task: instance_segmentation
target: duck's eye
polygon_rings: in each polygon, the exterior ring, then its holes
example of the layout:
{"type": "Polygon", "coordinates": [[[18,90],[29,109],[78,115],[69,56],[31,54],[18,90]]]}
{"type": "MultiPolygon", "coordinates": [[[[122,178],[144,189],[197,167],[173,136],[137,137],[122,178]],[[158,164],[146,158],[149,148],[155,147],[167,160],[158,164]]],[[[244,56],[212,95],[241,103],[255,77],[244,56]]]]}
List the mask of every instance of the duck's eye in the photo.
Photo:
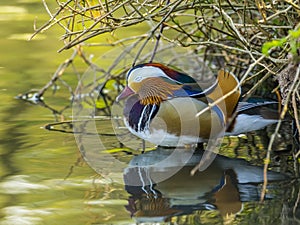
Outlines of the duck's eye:
{"type": "Polygon", "coordinates": [[[142,76],[138,76],[133,79],[135,80],[133,81],[138,82],[142,80],[142,76]]]}

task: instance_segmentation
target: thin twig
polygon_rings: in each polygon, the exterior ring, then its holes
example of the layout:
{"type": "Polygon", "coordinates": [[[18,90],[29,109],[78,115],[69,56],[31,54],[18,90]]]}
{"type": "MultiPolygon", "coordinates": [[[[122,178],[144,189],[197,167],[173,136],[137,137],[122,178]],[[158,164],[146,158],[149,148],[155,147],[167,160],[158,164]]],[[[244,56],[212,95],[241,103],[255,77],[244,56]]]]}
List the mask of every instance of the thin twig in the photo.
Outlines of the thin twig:
{"type": "Polygon", "coordinates": [[[130,1],[131,0],[129,0],[122,2],[123,3],[117,5],[110,11],[106,13],[102,16],[98,18],[97,19],[89,28],[85,30],[76,37],[70,42],[62,48],[57,51],[60,52],[65,49],[68,49],[72,47],[77,44],[77,41],[82,38],[85,34],[89,32],[105,18],[117,10],[122,7],[130,1]]]}
{"type": "MultiPolygon", "coordinates": [[[[300,81],[299,79],[298,82],[296,86],[293,91],[292,96],[292,104],[294,113],[295,121],[298,132],[300,132],[300,123],[298,113],[299,113],[298,109],[299,110],[297,105],[296,94],[299,91],[300,81]]],[[[299,142],[300,144],[300,135],[298,135],[299,142]]],[[[300,100],[300,99],[298,100],[299,102],[300,100]]],[[[299,151],[300,153],[300,150],[299,151]]]]}
{"type": "Polygon", "coordinates": [[[43,0],[43,3],[46,10],[50,16],[51,17],[49,21],[47,22],[37,30],[33,33],[29,39],[29,40],[33,39],[36,35],[42,31],[47,27],[48,27],[49,23],[50,25],[52,21],[55,20],[55,19],[64,9],[71,1],[72,3],[72,0],[69,0],[62,5],[58,11],[57,9],[57,11],[53,16],[51,13],[47,5],[45,0],[43,0]]]}
{"type": "Polygon", "coordinates": [[[149,33],[148,37],[144,42],[142,46],[140,48],[133,62],[133,64],[134,66],[137,61],[140,55],[148,42],[153,36],[158,28],[161,26],[162,26],[163,22],[167,19],[177,6],[181,4],[181,1],[177,1],[170,9],[158,24],[155,24],[157,25],[153,27],[149,33]]]}
{"type": "Polygon", "coordinates": [[[61,64],[53,75],[51,79],[44,87],[39,90],[38,95],[39,97],[43,96],[43,95],[48,88],[52,86],[59,77],[63,74],[65,70],[73,61],[77,54],[78,54],[77,49],[74,49],[73,53],[70,58],[66,60],[61,64]]]}

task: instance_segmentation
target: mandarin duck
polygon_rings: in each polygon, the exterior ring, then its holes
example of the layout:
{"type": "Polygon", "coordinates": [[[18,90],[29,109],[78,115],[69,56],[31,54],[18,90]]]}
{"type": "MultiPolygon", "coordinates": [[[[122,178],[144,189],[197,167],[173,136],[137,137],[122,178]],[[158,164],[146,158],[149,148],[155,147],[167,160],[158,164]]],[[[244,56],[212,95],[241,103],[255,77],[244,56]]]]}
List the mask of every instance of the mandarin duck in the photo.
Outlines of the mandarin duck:
{"type": "Polygon", "coordinates": [[[159,63],[147,63],[134,66],[128,71],[126,77],[126,86],[116,99],[117,103],[121,100],[126,99],[123,112],[125,125],[131,133],[145,140],[157,145],[164,146],[183,146],[203,142],[211,138],[216,138],[222,135],[234,135],[260,129],[270,124],[277,122],[277,117],[268,118],[265,112],[260,112],[265,105],[272,104],[275,102],[265,102],[255,103],[239,102],[241,91],[238,79],[231,73],[220,70],[214,83],[209,87],[202,89],[195,79],[183,72],[177,71],[159,63]]]}

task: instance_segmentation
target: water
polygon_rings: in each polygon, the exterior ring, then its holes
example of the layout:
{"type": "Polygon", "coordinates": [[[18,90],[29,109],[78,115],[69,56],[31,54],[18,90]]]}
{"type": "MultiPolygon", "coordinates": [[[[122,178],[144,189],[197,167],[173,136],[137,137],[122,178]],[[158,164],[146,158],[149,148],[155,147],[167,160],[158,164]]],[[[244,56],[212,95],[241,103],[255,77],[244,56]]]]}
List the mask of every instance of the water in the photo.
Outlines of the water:
{"type": "MultiPolygon", "coordinates": [[[[189,173],[201,156],[201,151],[194,155],[186,167],[181,168],[176,160],[180,161],[186,152],[181,152],[176,159],[162,167],[154,164],[168,157],[174,150],[158,149],[141,154],[138,150],[131,150],[121,147],[116,137],[104,134],[113,134],[111,122],[104,117],[96,118],[97,132],[103,134],[100,139],[109,153],[102,153],[99,146],[86,146],[82,149],[89,164],[84,162],[78,149],[81,143],[76,135],[77,144],[71,130],[66,126],[55,125],[49,130],[43,129],[44,125],[60,120],[70,121],[72,117],[72,108],[66,108],[61,115],[52,112],[63,110],[69,103],[69,92],[62,82],[56,92],[48,90],[44,97],[48,107],[14,99],[20,93],[24,93],[32,89],[38,89],[45,85],[61,62],[71,56],[72,50],[57,54],[56,50],[62,46],[57,37],[59,30],[50,30],[28,43],[27,39],[32,32],[33,20],[37,16],[39,25],[48,18],[40,1],[2,1],[0,7],[1,39],[0,70],[1,76],[0,89],[1,95],[0,158],[0,224],[135,224],[139,223],[180,224],[299,224],[299,181],[285,177],[280,173],[270,172],[269,179],[274,181],[269,184],[265,202],[259,203],[262,186],[262,168],[266,147],[263,136],[250,136],[246,139],[225,139],[220,152],[227,157],[219,156],[207,170],[192,177],[189,173]],[[163,182],[153,184],[163,176],[163,182]],[[174,176],[164,177],[168,173],[172,175],[177,171],[174,176]],[[116,166],[110,162],[121,163],[116,166]]],[[[275,171],[293,173],[294,169],[290,159],[284,150],[274,156],[272,167],[275,171]]],[[[63,78],[75,90],[78,80],[72,69],[68,69],[63,78]]],[[[142,146],[141,142],[131,137],[127,143],[134,148],[142,146]]],[[[78,73],[83,74],[86,68],[78,61],[78,73]]],[[[99,135],[90,135],[87,140],[99,139],[99,135]]],[[[287,148],[287,142],[281,142],[281,150],[287,148]]],[[[117,93],[112,93],[112,99],[117,93]]]]}

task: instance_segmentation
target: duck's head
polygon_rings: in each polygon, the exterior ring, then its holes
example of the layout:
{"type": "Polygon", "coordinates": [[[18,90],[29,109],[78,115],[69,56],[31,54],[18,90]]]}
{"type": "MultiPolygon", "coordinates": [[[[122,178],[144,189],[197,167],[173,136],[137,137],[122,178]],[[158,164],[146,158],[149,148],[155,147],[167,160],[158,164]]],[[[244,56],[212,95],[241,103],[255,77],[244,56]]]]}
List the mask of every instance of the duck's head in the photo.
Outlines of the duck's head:
{"type": "Polygon", "coordinates": [[[129,70],[126,76],[126,86],[117,98],[116,100],[119,101],[132,95],[138,95],[140,101],[142,105],[153,104],[159,104],[163,101],[178,95],[179,92],[183,90],[182,88],[184,83],[195,83],[195,80],[191,77],[183,73],[174,70],[161,64],[157,63],[148,63],[144,64],[141,64],[134,67],[129,70]]]}

